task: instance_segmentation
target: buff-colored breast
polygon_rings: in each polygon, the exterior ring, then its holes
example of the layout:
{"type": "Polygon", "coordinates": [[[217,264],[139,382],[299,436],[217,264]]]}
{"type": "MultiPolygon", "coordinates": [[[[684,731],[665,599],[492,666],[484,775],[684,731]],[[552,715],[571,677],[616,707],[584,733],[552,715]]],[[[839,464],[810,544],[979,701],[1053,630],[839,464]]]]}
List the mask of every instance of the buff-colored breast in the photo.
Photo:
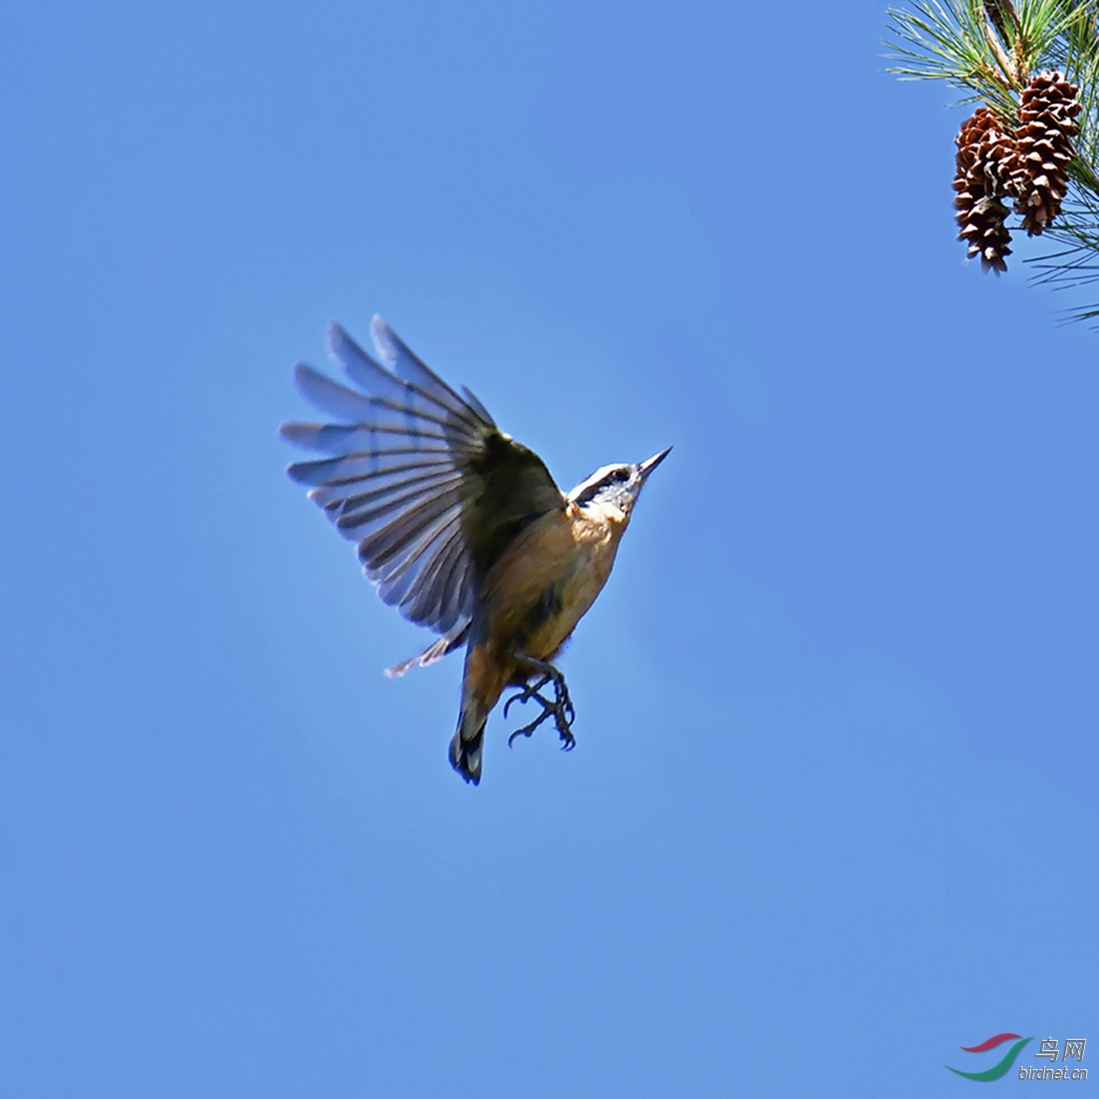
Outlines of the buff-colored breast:
{"type": "Polygon", "coordinates": [[[565,512],[546,517],[529,526],[491,570],[482,589],[482,603],[486,616],[488,637],[499,640],[506,649],[514,640],[525,654],[541,660],[549,659],[563,645],[607,582],[627,519],[618,509],[582,509],[570,504],[565,512]]]}

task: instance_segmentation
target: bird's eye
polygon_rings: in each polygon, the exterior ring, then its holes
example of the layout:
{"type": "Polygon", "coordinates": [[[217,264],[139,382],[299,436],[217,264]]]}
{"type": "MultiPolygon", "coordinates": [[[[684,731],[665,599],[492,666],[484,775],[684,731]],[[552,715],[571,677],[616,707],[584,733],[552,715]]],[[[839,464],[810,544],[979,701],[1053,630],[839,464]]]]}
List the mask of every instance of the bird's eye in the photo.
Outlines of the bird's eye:
{"type": "Polygon", "coordinates": [[[629,479],[629,470],[620,469],[613,472],[611,478],[613,483],[620,483],[629,479]]]}

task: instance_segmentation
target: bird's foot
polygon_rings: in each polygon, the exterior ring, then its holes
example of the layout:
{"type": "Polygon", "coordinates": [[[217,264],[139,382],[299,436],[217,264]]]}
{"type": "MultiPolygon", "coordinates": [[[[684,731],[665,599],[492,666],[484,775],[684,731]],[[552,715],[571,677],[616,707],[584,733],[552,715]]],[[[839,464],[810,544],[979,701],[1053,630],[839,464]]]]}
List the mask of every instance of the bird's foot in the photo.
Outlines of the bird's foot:
{"type": "Polygon", "coordinates": [[[530,737],[539,726],[552,717],[555,723],[564,750],[571,750],[575,745],[575,738],[571,731],[575,713],[563,674],[552,665],[545,662],[525,658],[524,662],[532,668],[532,680],[535,673],[540,678],[529,683],[505,702],[503,713],[506,718],[511,705],[517,702],[524,704],[535,699],[542,705],[542,711],[535,720],[511,733],[508,738],[509,748],[517,736],[530,737]],[[553,684],[554,696],[552,700],[539,693],[548,684],[553,684]]]}

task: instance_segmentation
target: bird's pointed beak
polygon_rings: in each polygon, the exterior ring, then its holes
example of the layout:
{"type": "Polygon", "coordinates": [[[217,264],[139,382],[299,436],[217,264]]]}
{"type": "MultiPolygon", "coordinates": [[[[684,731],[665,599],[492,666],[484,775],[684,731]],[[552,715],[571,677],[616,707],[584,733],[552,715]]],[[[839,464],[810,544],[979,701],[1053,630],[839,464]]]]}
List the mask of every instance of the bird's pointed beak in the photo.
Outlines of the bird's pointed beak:
{"type": "Polygon", "coordinates": [[[671,451],[673,447],[668,447],[663,451],[653,456],[639,464],[638,469],[643,482],[651,473],[667,456],[671,451]]]}

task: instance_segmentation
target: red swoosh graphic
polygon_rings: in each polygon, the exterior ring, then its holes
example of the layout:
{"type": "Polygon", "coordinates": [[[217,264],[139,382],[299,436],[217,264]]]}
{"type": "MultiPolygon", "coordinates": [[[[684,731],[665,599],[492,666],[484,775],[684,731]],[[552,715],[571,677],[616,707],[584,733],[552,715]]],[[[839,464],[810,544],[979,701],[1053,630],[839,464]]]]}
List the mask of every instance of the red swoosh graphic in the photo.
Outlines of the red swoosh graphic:
{"type": "Polygon", "coordinates": [[[976,1053],[983,1052],[996,1047],[1010,1039],[1017,1039],[1022,1036],[1012,1033],[1003,1033],[991,1037],[982,1043],[973,1047],[960,1047],[963,1051],[976,1053]]]}

